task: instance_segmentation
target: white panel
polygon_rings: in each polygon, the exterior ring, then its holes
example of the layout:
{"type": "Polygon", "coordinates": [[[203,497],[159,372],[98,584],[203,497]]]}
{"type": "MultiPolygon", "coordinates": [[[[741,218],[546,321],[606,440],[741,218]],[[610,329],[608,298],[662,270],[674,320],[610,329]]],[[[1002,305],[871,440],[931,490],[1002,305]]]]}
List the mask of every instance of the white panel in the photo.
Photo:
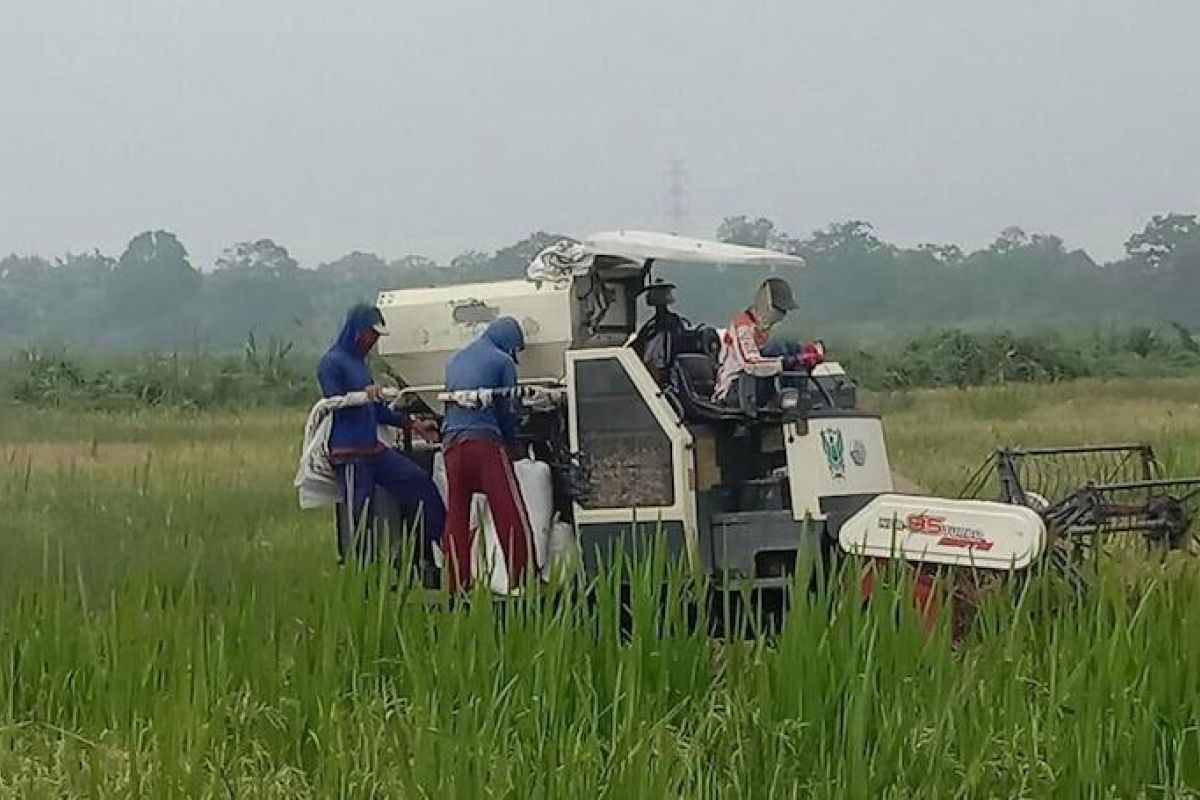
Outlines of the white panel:
{"type": "MultiPolygon", "coordinates": [[[[563,355],[572,341],[573,319],[569,288],[518,280],[423,289],[413,289],[381,292],[377,301],[390,333],[379,341],[378,352],[408,386],[439,385],[443,383],[445,364],[454,354],[481,334],[490,320],[500,316],[512,316],[520,322],[526,338],[526,349],[520,356],[519,372],[521,379],[562,379],[564,369],[563,355]]],[[[432,394],[424,400],[436,407],[436,398],[432,394]]]]}
{"type": "Polygon", "coordinates": [[[982,501],[886,494],[876,498],[844,524],[839,533],[839,543],[844,551],[872,557],[901,557],[913,561],[1002,570],[1027,568],[1044,551],[1046,535],[1044,522],[1034,510],[1022,506],[982,501]]]}
{"type": "Polygon", "coordinates": [[[576,524],[612,523],[631,523],[635,521],[654,521],[677,520],[682,522],[690,561],[694,567],[699,564],[698,532],[695,499],[695,480],[693,456],[693,437],[664,398],[662,392],[635,353],[629,348],[616,347],[567,352],[567,372],[569,432],[570,445],[573,452],[580,450],[578,410],[574,397],[576,388],[575,370],[578,363],[590,360],[615,359],[620,364],[671,443],[673,467],[674,504],[668,507],[609,509],[587,509],[576,503],[574,509],[576,524]]]}
{"type": "Polygon", "coordinates": [[[794,517],[802,521],[806,515],[822,520],[819,498],[848,495],[885,493],[893,490],[892,476],[881,421],[876,416],[847,416],[812,417],[808,420],[807,433],[799,434],[795,424],[785,427],[785,444],[794,517]]]}

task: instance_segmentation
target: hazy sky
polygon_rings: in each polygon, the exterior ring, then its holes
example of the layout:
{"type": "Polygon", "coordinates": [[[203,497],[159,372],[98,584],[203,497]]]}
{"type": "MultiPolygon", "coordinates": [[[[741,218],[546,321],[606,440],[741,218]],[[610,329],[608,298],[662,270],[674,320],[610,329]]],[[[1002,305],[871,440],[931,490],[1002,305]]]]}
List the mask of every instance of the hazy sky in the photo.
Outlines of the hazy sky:
{"type": "Polygon", "coordinates": [[[890,241],[984,243],[1007,224],[1054,232],[1099,257],[1115,256],[1128,233],[1157,211],[1200,211],[1200,0],[725,0],[545,0],[0,0],[0,250],[52,254],[98,246],[114,255],[140,229],[176,230],[202,267],[237,239],[273,237],[307,265],[356,249],[446,257],[466,248],[492,249],[540,228],[575,234],[608,227],[666,227],[667,169],[672,157],[686,164],[688,232],[707,236],[726,213],[764,214],[795,234],[850,217],[869,219],[890,241]]]}

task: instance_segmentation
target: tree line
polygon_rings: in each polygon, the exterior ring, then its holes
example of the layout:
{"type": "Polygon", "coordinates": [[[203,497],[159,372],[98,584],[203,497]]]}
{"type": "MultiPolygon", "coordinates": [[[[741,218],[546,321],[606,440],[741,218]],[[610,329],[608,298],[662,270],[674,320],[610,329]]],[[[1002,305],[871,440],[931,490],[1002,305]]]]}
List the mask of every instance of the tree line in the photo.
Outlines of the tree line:
{"type": "MultiPolygon", "coordinates": [[[[443,264],[415,254],[392,260],[373,253],[355,252],[311,268],[301,266],[283,244],[267,239],[237,243],[226,249],[209,270],[198,270],[181,239],[167,230],[138,233],[118,258],[96,251],[53,258],[13,254],[0,260],[0,347],[15,348],[56,344],[92,350],[181,350],[224,349],[243,343],[249,335],[274,336],[305,346],[326,342],[349,304],[373,298],[379,290],[519,278],[538,251],[563,237],[542,230],[493,253],[467,252],[443,264]]],[[[901,247],[882,240],[869,222],[854,220],[832,224],[801,239],[762,217],[726,217],[715,233],[720,240],[778,249],[804,257],[805,267],[778,271],[794,285],[802,307],[796,316],[804,327],[871,331],[981,325],[1157,323],[1200,326],[1200,219],[1195,215],[1175,213],[1156,216],[1127,238],[1123,259],[1099,264],[1082,250],[1068,248],[1060,237],[1007,227],[987,246],[970,252],[950,243],[901,247]]],[[[679,310],[693,320],[720,324],[749,299],[764,270],[664,265],[663,274],[678,283],[679,310]]]]}

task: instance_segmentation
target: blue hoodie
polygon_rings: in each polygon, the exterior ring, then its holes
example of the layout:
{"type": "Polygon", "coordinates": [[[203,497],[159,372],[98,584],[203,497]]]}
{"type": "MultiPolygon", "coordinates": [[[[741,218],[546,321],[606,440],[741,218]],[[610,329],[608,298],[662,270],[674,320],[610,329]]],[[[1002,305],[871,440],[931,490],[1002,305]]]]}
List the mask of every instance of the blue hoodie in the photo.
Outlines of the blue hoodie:
{"type": "MultiPolygon", "coordinates": [[[[512,388],[517,386],[516,354],[525,347],[524,335],[517,321],[511,317],[500,317],[491,323],[483,334],[452,357],[445,370],[445,384],[448,391],[494,388],[512,388]]],[[[519,417],[519,401],[514,398],[504,398],[483,409],[469,409],[447,403],[443,433],[446,446],[468,439],[482,439],[510,446],[516,444],[516,430],[519,417]]]]}
{"type": "MultiPolygon", "coordinates": [[[[356,343],[361,334],[379,320],[379,312],[375,307],[363,304],[351,308],[333,345],[320,361],[317,374],[323,396],[328,397],[362,390],[375,383],[364,354],[360,352],[356,343]]],[[[407,428],[409,422],[406,413],[391,410],[383,401],[365,406],[335,411],[329,444],[331,458],[341,460],[376,456],[383,452],[384,447],[378,440],[377,428],[381,424],[407,428]]]]}

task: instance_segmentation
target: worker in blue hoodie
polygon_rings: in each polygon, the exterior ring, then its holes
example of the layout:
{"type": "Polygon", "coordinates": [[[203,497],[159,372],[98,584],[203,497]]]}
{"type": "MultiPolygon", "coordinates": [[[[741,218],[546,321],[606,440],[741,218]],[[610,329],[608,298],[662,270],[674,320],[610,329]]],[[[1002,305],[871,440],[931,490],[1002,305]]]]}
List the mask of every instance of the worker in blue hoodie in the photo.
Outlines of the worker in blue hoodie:
{"type": "Polygon", "coordinates": [[[366,359],[380,337],[387,333],[381,312],[375,306],[360,304],[350,309],[335,342],[321,360],[318,369],[318,378],[323,395],[329,397],[365,390],[372,403],[335,411],[329,441],[330,462],[337,467],[342,484],[347,512],[346,524],[351,536],[356,535],[363,520],[364,510],[378,485],[391,494],[409,524],[421,519],[426,540],[440,541],[445,524],[445,506],[429,474],[414,462],[379,440],[377,427],[382,424],[412,431],[429,441],[437,441],[437,422],[413,418],[381,401],[380,388],[374,380],[366,359]]]}
{"type": "MultiPolygon", "coordinates": [[[[470,520],[472,498],[477,492],[486,496],[505,558],[511,589],[521,585],[529,557],[530,525],[509,452],[515,452],[520,400],[510,394],[485,405],[447,403],[443,429],[448,488],[446,542],[452,593],[470,586],[470,555],[472,546],[470,520]]],[[[470,392],[478,390],[515,390],[517,386],[517,355],[526,345],[519,322],[510,317],[501,317],[492,322],[482,335],[453,356],[445,369],[445,385],[448,392],[470,392]]]]}

